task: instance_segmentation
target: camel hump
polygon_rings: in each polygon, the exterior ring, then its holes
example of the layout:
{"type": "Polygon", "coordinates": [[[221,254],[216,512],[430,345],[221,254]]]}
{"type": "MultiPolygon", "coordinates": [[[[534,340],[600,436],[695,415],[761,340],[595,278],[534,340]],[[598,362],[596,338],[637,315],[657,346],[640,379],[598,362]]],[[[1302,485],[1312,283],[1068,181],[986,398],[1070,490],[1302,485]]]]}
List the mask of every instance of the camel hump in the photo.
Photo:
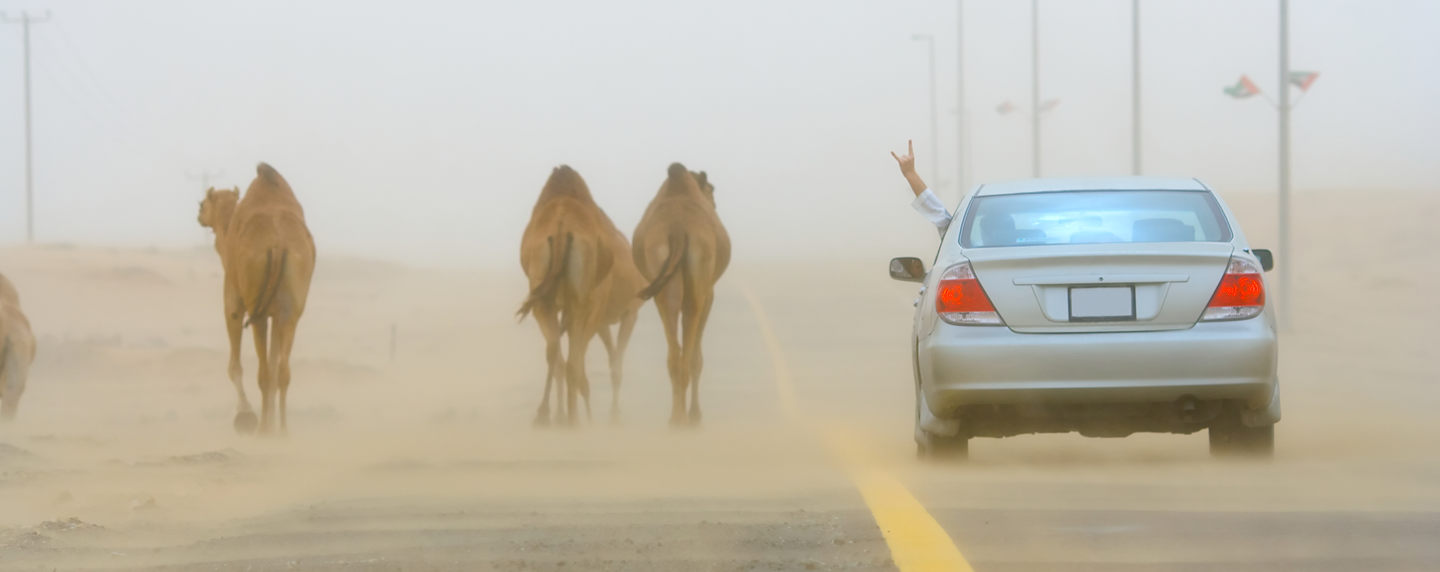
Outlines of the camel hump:
{"type": "Polygon", "coordinates": [[[554,168],[541,193],[538,203],[543,203],[550,199],[560,197],[572,197],[588,202],[593,202],[584,179],[570,166],[563,164],[554,168]]]}
{"type": "Polygon", "coordinates": [[[271,184],[276,186],[280,186],[284,184],[284,179],[273,167],[264,162],[260,162],[257,166],[257,175],[264,179],[271,184]]]}
{"type": "Polygon", "coordinates": [[[668,177],[673,180],[681,180],[687,172],[687,170],[683,164],[677,162],[671,164],[668,169],[668,177]]]}

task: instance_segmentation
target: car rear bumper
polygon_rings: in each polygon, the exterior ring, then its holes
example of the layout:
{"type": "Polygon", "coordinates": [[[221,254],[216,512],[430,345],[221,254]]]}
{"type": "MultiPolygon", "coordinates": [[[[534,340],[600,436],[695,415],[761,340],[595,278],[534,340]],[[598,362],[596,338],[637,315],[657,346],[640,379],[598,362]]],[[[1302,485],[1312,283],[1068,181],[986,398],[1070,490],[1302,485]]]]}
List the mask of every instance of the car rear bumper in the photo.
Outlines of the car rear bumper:
{"type": "Polygon", "coordinates": [[[1246,409],[1257,412],[1274,408],[1273,419],[1278,420],[1276,364],[1278,351],[1277,335],[1265,314],[1242,321],[1200,323],[1186,330],[1146,332],[1063,334],[1021,334],[1002,327],[937,326],[930,336],[918,341],[918,367],[926,402],[936,418],[954,418],[962,407],[976,405],[1033,405],[1167,403],[1189,396],[1202,401],[1242,401],[1246,409]]]}

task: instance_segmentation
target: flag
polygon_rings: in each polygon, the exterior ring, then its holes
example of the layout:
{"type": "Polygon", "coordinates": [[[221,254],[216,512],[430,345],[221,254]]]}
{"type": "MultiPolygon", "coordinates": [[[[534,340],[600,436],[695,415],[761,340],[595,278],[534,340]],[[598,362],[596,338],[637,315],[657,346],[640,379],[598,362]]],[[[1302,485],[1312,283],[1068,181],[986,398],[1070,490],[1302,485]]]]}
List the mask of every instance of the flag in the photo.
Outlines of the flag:
{"type": "Polygon", "coordinates": [[[998,114],[1004,115],[1015,111],[1015,107],[1008,100],[995,107],[998,114]]]}
{"type": "Polygon", "coordinates": [[[1242,75],[1238,82],[1234,85],[1223,89],[1224,93],[1236,99],[1244,99],[1261,93],[1261,91],[1247,75],[1242,75]]]}
{"type": "Polygon", "coordinates": [[[1289,82],[1305,92],[1314,82],[1318,77],[1318,72],[1302,71],[1291,71],[1289,74],[1289,82]]]}

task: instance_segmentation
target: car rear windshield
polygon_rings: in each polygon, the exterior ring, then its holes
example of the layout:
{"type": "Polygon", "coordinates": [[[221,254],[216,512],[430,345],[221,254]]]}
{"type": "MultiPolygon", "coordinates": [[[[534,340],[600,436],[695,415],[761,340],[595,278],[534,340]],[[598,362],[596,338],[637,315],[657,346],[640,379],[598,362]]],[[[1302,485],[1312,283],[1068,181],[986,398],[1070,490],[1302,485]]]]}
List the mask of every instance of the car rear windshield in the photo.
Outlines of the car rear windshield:
{"type": "Polygon", "coordinates": [[[961,243],[965,248],[1093,243],[1189,242],[1193,241],[1222,242],[1231,240],[1231,232],[1214,197],[1207,191],[1165,191],[1128,190],[1124,191],[1059,191],[975,197],[968,207],[961,232],[961,243]]]}

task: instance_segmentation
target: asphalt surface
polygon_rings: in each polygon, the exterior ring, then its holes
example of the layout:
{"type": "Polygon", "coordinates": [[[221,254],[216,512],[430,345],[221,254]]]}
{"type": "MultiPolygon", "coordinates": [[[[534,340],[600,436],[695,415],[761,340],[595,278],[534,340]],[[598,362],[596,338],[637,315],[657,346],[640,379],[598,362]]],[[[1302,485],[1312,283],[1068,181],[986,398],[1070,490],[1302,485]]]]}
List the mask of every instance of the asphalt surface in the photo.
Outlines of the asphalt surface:
{"type": "MultiPolygon", "coordinates": [[[[736,268],[723,282],[706,340],[705,425],[701,430],[669,431],[662,336],[649,307],[631,344],[620,426],[608,424],[609,383],[603,359],[591,357],[597,421],[574,430],[530,426],[540,391],[541,344],[532,324],[496,326],[478,339],[449,340],[447,331],[472,327],[471,314],[508,315],[515,295],[476,309],[445,309],[407,339],[431,352],[409,369],[343,369],[329,382],[319,360],[311,364],[308,388],[292,395],[292,437],[279,442],[229,436],[230,394],[208,352],[195,359],[205,384],[176,384],[149,362],[130,378],[125,365],[148,355],[139,349],[81,355],[109,375],[84,370],[29,395],[25,414],[38,418],[0,433],[0,570],[894,570],[896,560],[856,485],[854,463],[832,450],[837,434],[866,455],[865,468],[892,476],[915,496],[976,570],[1440,570],[1440,467],[1429,410],[1439,395],[1425,327],[1440,315],[1435,304],[1416,306],[1399,294],[1342,327],[1303,313],[1284,343],[1282,373],[1286,410],[1273,463],[1223,462],[1209,459],[1204,434],[1097,439],[1068,435],[976,440],[967,464],[937,465],[916,462],[910,434],[911,393],[906,344],[914,286],[886,281],[881,263],[736,268]],[[767,345],[741,287],[755,292],[780,351],[767,345]],[[784,411],[777,369],[789,372],[797,411],[784,411]],[[826,275],[825,288],[795,287],[818,272],[826,275]]],[[[317,283],[316,292],[360,306],[386,297],[387,287],[352,278],[317,283]]],[[[316,305],[314,330],[342,332],[349,305],[316,305]]],[[[444,275],[419,275],[406,288],[430,288],[420,300],[445,299],[444,275]]],[[[1318,299],[1349,294],[1334,284],[1309,295],[1318,299]]],[[[454,277],[454,290],[476,288],[475,280],[454,277]]],[[[82,350],[51,339],[55,351],[82,350]]]]}

